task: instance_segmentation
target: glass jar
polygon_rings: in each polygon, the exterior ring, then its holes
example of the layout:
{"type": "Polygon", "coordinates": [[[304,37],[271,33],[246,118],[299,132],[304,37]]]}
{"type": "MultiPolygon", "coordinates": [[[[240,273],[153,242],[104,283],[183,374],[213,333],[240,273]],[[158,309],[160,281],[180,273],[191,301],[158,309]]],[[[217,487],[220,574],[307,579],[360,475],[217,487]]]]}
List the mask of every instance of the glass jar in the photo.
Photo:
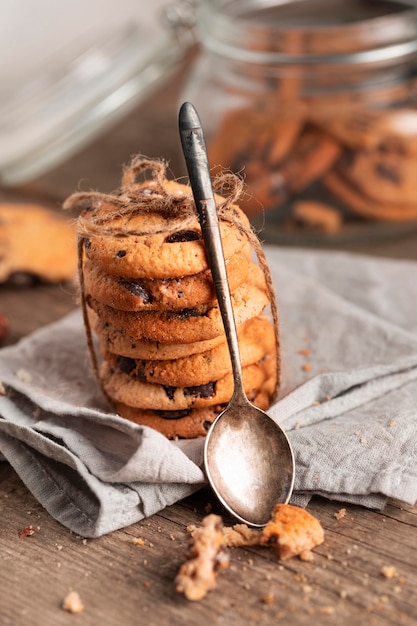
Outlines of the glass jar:
{"type": "Polygon", "coordinates": [[[230,170],[244,177],[247,191],[241,203],[255,226],[263,226],[262,238],[277,242],[329,242],[372,235],[391,235],[417,225],[417,8],[413,1],[355,0],[203,0],[197,8],[197,33],[201,46],[201,53],[183,90],[182,99],[192,102],[198,110],[205,132],[212,171],[230,170]]]}

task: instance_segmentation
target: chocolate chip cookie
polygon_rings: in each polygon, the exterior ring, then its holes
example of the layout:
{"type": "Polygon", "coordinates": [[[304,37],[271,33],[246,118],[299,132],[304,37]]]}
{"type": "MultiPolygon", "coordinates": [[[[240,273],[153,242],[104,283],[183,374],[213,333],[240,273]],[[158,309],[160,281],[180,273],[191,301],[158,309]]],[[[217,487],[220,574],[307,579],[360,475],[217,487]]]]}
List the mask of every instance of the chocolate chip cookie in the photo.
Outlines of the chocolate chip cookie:
{"type": "Polygon", "coordinates": [[[60,215],[41,206],[28,204],[0,203],[0,282],[11,281],[26,284],[28,281],[20,281],[21,276],[32,277],[47,282],[69,281],[75,278],[77,270],[77,257],[76,236],[74,224],[60,215]]]}

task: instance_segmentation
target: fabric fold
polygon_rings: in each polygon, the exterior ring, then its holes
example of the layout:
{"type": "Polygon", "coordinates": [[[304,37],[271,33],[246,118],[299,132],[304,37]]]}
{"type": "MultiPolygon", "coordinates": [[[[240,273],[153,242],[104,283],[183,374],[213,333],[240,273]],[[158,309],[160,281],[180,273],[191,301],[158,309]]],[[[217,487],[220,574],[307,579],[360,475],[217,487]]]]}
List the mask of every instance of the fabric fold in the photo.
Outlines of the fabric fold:
{"type": "MultiPolygon", "coordinates": [[[[283,370],[280,397],[269,413],[286,429],[294,450],[296,465],[294,503],[305,505],[313,494],[381,509],[389,496],[413,505],[417,499],[417,320],[414,312],[417,299],[416,264],[337,252],[266,248],[278,299],[283,370]]],[[[129,422],[115,415],[102,394],[90,367],[81,313],[77,310],[59,321],[33,333],[14,346],[0,349],[0,455],[10,463],[36,498],[61,523],[82,536],[95,537],[134,523],[185,497],[207,483],[203,470],[203,439],[170,441],[155,431],[129,422]]]]}

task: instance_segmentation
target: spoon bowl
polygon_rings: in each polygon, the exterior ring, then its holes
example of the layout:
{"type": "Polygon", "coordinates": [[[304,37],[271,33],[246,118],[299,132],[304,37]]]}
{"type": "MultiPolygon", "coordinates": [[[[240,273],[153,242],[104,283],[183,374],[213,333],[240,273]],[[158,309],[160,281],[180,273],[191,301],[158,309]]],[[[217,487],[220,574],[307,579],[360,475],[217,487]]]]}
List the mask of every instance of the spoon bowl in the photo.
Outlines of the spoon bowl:
{"type": "Polygon", "coordinates": [[[231,401],[227,407],[216,419],[210,429],[205,442],[204,456],[206,472],[210,483],[217,496],[228,511],[241,521],[254,526],[263,526],[269,521],[274,505],[279,502],[287,503],[291,495],[293,484],[293,457],[290,449],[283,444],[283,433],[269,415],[249,403],[244,405],[231,401]]]}
{"type": "Polygon", "coordinates": [[[294,461],[291,446],[283,430],[270,416],[250,403],[245,393],[236,327],[224,256],[203,131],[197,112],[191,104],[186,102],[182,105],[179,115],[179,127],[183,151],[200,223],[208,260],[228,344],[232,366],[234,385],[233,395],[225,410],[215,419],[206,437],[204,453],[205,470],[209,481],[215,493],[226,509],[242,522],[259,527],[267,524],[275,504],[288,502],[292,492],[294,480],[294,461]]]}

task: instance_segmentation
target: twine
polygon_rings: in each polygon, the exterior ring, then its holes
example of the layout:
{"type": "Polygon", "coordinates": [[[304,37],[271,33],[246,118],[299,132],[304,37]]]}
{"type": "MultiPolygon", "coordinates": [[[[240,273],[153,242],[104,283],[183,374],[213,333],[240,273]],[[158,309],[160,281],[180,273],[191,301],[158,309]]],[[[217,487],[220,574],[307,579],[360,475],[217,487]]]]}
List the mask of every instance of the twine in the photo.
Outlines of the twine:
{"type": "MultiPolygon", "coordinates": [[[[81,307],[85,326],[88,346],[94,372],[100,382],[98,359],[94,346],[92,330],[87,308],[84,275],[85,240],[94,235],[107,236],[151,235],[166,232],[161,230],[129,228],[129,220],[137,215],[157,212],[165,217],[177,219],[182,228],[195,221],[197,213],[190,188],[190,194],[178,195],[171,194],[166,185],[166,163],[161,160],[151,160],[141,156],[136,156],[124,171],[120,190],[114,193],[106,194],[95,191],[72,194],[64,203],[64,209],[76,209],[80,212],[77,223],[78,270],[81,307]],[[137,183],[138,176],[148,171],[151,173],[151,180],[144,183],[137,183]]],[[[243,194],[244,182],[233,173],[223,172],[213,179],[213,190],[223,196],[217,207],[219,219],[232,224],[246,235],[256,255],[259,264],[264,274],[274,328],[276,351],[277,380],[272,400],[277,396],[281,369],[277,303],[270,270],[261,243],[250,225],[242,221],[239,213],[232,208],[243,194]]],[[[103,394],[110,400],[104,389],[103,394]]]]}

